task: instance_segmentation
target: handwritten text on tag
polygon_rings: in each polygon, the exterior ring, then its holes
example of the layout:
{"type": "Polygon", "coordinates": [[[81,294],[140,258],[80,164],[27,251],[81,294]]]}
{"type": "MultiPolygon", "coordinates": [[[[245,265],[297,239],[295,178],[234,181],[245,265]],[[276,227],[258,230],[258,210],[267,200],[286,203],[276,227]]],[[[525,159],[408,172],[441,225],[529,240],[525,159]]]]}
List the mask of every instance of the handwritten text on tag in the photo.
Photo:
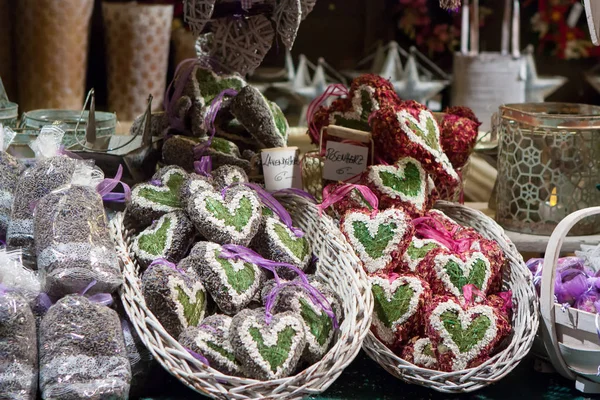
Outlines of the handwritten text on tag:
{"type": "Polygon", "coordinates": [[[327,180],[341,181],[345,181],[358,175],[365,171],[367,166],[368,154],[369,148],[350,144],[328,141],[325,156],[325,163],[323,171],[323,178],[327,180]]]}
{"type": "Polygon", "coordinates": [[[266,190],[272,192],[283,189],[294,188],[302,189],[302,179],[298,151],[297,147],[287,147],[285,148],[264,149],[261,154],[266,190]]]}

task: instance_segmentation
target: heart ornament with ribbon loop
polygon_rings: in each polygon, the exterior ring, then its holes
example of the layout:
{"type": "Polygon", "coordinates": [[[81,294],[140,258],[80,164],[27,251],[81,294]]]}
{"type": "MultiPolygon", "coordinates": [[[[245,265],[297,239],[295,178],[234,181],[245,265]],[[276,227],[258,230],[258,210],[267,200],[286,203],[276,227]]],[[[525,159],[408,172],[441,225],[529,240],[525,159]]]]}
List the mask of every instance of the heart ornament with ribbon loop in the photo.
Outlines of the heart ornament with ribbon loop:
{"type": "Polygon", "coordinates": [[[440,140],[440,129],[434,116],[426,107],[413,101],[404,101],[398,106],[382,108],[374,113],[371,119],[371,123],[373,130],[373,140],[377,150],[376,155],[388,163],[392,164],[405,157],[410,157],[419,161],[424,169],[438,182],[442,185],[445,191],[457,191],[460,185],[460,178],[442,148],[440,140]]]}
{"type": "Polygon", "coordinates": [[[243,376],[240,363],[235,358],[233,347],[230,338],[230,330],[232,318],[228,316],[219,314],[215,314],[205,318],[199,326],[195,327],[188,327],[180,336],[178,340],[181,345],[194,352],[203,355],[208,361],[211,367],[227,375],[239,376],[243,376]]]}
{"type": "Polygon", "coordinates": [[[450,296],[440,296],[434,298],[426,314],[426,333],[432,343],[432,347],[437,356],[439,371],[456,371],[475,367],[489,359],[491,352],[498,343],[510,333],[511,327],[510,323],[498,313],[496,309],[484,303],[482,304],[461,306],[455,298],[450,296]]]}
{"type": "Polygon", "coordinates": [[[404,342],[422,331],[424,310],[431,298],[431,294],[428,283],[416,276],[408,275],[395,276],[388,277],[374,276],[369,278],[375,302],[372,326],[373,333],[385,344],[391,348],[396,348],[404,342]]]}
{"type": "Polygon", "coordinates": [[[426,277],[431,286],[432,292],[437,295],[452,295],[458,298],[462,297],[463,293],[462,290],[465,285],[472,284],[485,295],[489,292],[494,274],[490,261],[485,255],[480,252],[476,252],[468,251],[462,254],[458,254],[441,248],[432,252],[419,264],[418,271],[419,276],[426,277]]]}
{"type": "Polygon", "coordinates": [[[427,258],[430,253],[440,248],[447,249],[444,245],[434,239],[420,239],[414,236],[403,256],[403,262],[400,268],[400,271],[404,271],[410,273],[417,273],[420,263],[427,258]]]}
{"type": "Polygon", "coordinates": [[[414,230],[411,220],[403,210],[392,208],[382,211],[350,210],[342,217],[340,228],[362,262],[364,270],[369,274],[382,274],[394,270],[402,261],[402,255],[406,250],[412,238],[414,230]]]}
{"type": "Polygon", "coordinates": [[[188,213],[200,234],[207,240],[221,244],[236,244],[247,246],[251,241],[259,229],[262,217],[261,213],[262,207],[260,200],[255,192],[242,186],[230,188],[223,197],[219,192],[206,190],[198,192],[188,203],[188,213]]]}
{"type": "Polygon", "coordinates": [[[432,205],[434,198],[430,194],[434,189],[427,173],[422,167],[420,162],[412,158],[402,158],[393,165],[377,165],[369,166],[364,176],[365,185],[369,187],[378,197],[382,208],[397,207],[401,207],[408,211],[412,217],[422,216],[432,205]]]}
{"type": "Polygon", "coordinates": [[[172,264],[165,260],[151,265],[142,276],[142,290],[147,307],[156,317],[168,333],[173,337],[178,337],[188,326],[198,326],[206,314],[207,296],[204,286],[200,281],[192,279],[172,264]]]}
{"type": "Polygon", "coordinates": [[[419,367],[431,369],[436,369],[437,363],[436,355],[432,346],[431,339],[420,337],[416,336],[402,349],[401,358],[419,367]]]}
{"type": "Polygon", "coordinates": [[[212,172],[213,182],[216,190],[222,190],[229,186],[239,183],[245,183],[249,182],[248,176],[245,171],[241,168],[237,166],[231,165],[225,165],[216,169],[212,172]]]}
{"type": "MultiPolygon", "coordinates": [[[[300,317],[305,326],[306,338],[307,344],[302,357],[302,360],[312,364],[322,359],[329,349],[333,341],[336,328],[333,320],[311,296],[299,286],[286,286],[277,296],[273,306],[273,312],[276,314],[288,311],[293,312],[300,317]]],[[[308,278],[311,285],[321,293],[323,297],[329,304],[335,314],[338,324],[342,322],[342,306],[339,297],[328,287],[319,281],[313,278],[308,278]]]]}
{"type": "Polygon", "coordinates": [[[132,189],[130,201],[127,206],[127,212],[140,226],[148,226],[155,220],[159,219],[163,215],[181,209],[181,204],[179,196],[180,188],[189,178],[188,174],[181,168],[174,166],[169,166],[163,168],[154,175],[150,183],[142,183],[135,185],[132,189]]]}
{"type": "Polygon", "coordinates": [[[227,314],[234,314],[246,307],[257,295],[265,279],[264,272],[258,265],[239,259],[228,259],[221,257],[222,247],[216,243],[206,242],[200,242],[194,246],[194,254],[189,256],[186,261],[181,263],[181,267],[185,269],[189,264],[206,287],[211,296],[220,309],[227,314]]]}
{"type": "Polygon", "coordinates": [[[273,380],[288,376],[295,371],[306,345],[304,324],[296,313],[286,312],[273,315],[271,320],[268,324],[265,319],[265,309],[259,309],[253,310],[245,309],[233,317],[230,334],[231,340],[236,357],[241,363],[248,377],[261,380],[273,380]]]}
{"type": "Polygon", "coordinates": [[[140,266],[145,269],[151,262],[158,258],[163,258],[175,263],[179,262],[185,255],[193,243],[196,234],[195,229],[191,221],[183,211],[176,211],[164,215],[143,231],[136,237],[133,243],[132,250],[140,266]]]}

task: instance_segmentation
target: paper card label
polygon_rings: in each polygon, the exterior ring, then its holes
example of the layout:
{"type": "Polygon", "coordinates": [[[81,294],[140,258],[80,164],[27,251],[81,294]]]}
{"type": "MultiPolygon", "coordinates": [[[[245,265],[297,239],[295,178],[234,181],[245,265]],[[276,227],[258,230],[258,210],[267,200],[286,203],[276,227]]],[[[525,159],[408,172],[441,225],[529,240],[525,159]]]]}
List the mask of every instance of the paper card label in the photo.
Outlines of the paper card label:
{"type": "Polygon", "coordinates": [[[326,147],[325,160],[323,172],[323,178],[327,180],[340,181],[345,181],[358,175],[366,170],[368,157],[369,148],[350,144],[328,141],[326,147]]]}
{"type": "Polygon", "coordinates": [[[300,164],[300,160],[297,147],[289,147],[285,148],[264,149],[261,153],[262,163],[266,190],[272,192],[284,189],[293,188],[302,189],[302,180],[300,164]]]}

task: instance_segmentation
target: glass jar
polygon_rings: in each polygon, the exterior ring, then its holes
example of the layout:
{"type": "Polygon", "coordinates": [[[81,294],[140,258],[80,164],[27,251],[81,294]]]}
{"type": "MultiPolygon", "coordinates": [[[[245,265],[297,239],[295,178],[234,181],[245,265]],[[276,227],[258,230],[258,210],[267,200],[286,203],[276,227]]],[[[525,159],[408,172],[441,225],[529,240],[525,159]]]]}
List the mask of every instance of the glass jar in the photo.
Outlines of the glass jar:
{"type": "MultiPolygon", "coordinates": [[[[60,122],[65,132],[63,139],[63,145],[68,148],[77,143],[85,144],[85,133],[89,114],[86,110],[81,117],[81,111],[49,109],[47,110],[36,110],[24,113],[22,117],[22,122],[23,132],[18,135],[16,141],[20,143],[28,144],[39,132],[42,127],[56,122],[60,122]],[[77,127],[78,121],[80,125],[77,127]]],[[[114,135],[116,131],[116,127],[117,121],[116,114],[112,113],[95,111],[95,119],[97,131],[97,138],[114,135]]]]}
{"type": "Polygon", "coordinates": [[[18,104],[12,102],[8,102],[4,107],[0,107],[0,122],[3,126],[7,126],[11,128],[16,128],[18,116],[18,104]]]}

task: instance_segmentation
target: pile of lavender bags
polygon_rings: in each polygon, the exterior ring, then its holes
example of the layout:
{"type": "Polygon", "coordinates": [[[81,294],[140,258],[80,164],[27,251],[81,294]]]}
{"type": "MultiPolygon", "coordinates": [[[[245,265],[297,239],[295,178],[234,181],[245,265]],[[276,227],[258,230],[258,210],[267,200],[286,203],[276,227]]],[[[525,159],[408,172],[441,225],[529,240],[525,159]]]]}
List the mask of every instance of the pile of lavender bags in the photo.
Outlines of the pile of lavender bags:
{"type": "MultiPolygon", "coordinates": [[[[594,313],[600,313],[600,271],[595,271],[588,266],[589,264],[584,258],[576,257],[565,257],[558,260],[556,268],[555,287],[555,302],[564,306],[573,307],[586,312],[594,313]]],[[[543,259],[537,258],[527,260],[526,264],[534,277],[534,284],[539,295],[541,287],[542,277],[543,259]]]]}

